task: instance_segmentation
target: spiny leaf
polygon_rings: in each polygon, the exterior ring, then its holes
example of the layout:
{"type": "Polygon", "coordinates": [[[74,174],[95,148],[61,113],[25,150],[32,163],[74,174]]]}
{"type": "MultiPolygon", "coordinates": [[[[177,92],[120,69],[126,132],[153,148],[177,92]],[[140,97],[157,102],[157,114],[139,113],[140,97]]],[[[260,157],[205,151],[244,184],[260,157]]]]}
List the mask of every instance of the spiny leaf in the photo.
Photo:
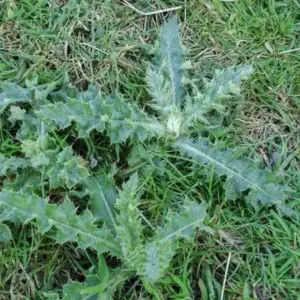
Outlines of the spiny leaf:
{"type": "Polygon", "coordinates": [[[89,173],[87,169],[80,165],[78,159],[74,155],[73,151],[71,147],[65,147],[58,155],[57,161],[48,168],[47,172],[46,172],[50,180],[50,184],[51,188],[56,188],[65,184],[70,189],[74,187],[74,186],[87,180],[89,173]]]}
{"type": "Polygon", "coordinates": [[[152,102],[151,107],[156,110],[163,115],[167,114],[174,109],[174,105],[171,92],[171,88],[170,81],[164,76],[162,68],[159,69],[152,66],[150,66],[147,71],[146,80],[148,87],[148,91],[152,98],[152,102]]]}
{"type": "Polygon", "coordinates": [[[122,98],[118,97],[111,97],[107,99],[107,113],[108,117],[107,122],[107,135],[109,136],[112,143],[120,143],[125,141],[129,138],[134,141],[143,141],[149,138],[156,136],[163,136],[165,132],[164,126],[159,123],[156,119],[148,117],[146,114],[135,105],[125,102],[122,98]]]}
{"type": "Polygon", "coordinates": [[[16,121],[18,121],[23,120],[25,116],[26,112],[26,110],[22,109],[17,106],[11,106],[10,109],[10,115],[8,119],[13,125],[16,121]]]}
{"type": "Polygon", "coordinates": [[[80,137],[87,137],[92,130],[102,132],[106,129],[112,143],[120,143],[125,141],[129,138],[133,140],[142,141],[150,137],[164,134],[164,127],[158,123],[158,121],[149,117],[136,106],[129,103],[118,97],[102,97],[99,93],[96,98],[86,95],[80,98],[84,100],[67,99],[65,103],[61,102],[43,106],[39,109],[39,113],[47,124],[52,123],[56,124],[60,129],[64,129],[70,126],[74,122],[80,137]]]}
{"type": "Polygon", "coordinates": [[[9,82],[5,82],[1,84],[2,92],[0,95],[0,114],[4,111],[7,106],[13,103],[22,102],[29,102],[30,100],[30,93],[28,89],[25,89],[21,87],[14,83],[9,82]]]}
{"type": "Polygon", "coordinates": [[[211,82],[208,84],[203,93],[205,102],[215,103],[231,95],[239,95],[240,91],[240,85],[242,81],[247,79],[253,72],[253,67],[248,65],[242,65],[236,68],[231,67],[220,71],[216,71],[215,75],[211,82]]]}
{"type": "Polygon", "coordinates": [[[66,285],[64,285],[63,292],[63,296],[62,300],[82,300],[83,298],[80,292],[83,288],[83,284],[78,282],[72,281],[68,281],[66,285]]]}
{"type": "MultiPolygon", "coordinates": [[[[32,169],[26,168],[28,169],[23,170],[19,173],[15,174],[14,179],[8,178],[7,179],[3,181],[3,189],[5,190],[16,191],[20,191],[24,193],[29,194],[34,193],[34,191],[39,190],[41,183],[41,175],[39,171],[32,169]]],[[[29,162],[28,160],[28,163],[30,166],[29,162]]]]}
{"type": "Polygon", "coordinates": [[[0,154],[0,176],[5,176],[8,171],[15,172],[19,169],[28,167],[30,166],[30,162],[26,159],[20,158],[14,156],[9,158],[6,158],[4,155],[0,154]]]}
{"type": "Polygon", "coordinates": [[[115,203],[116,203],[117,193],[115,186],[103,169],[99,173],[94,176],[90,176],[83,181],[83,186],[85,190],[85,194],[87,194],[90,196],[89,203],[92,214],[96,217],[105,222],[108,227],[115,230],[116,226],[114,207],[115,203]]]}
{"type": "Polygon", "coordinates": [[[9,242],[12,238],[11,232],[9,228],[6,224],[0,224],[0,243],[2,242],[4,243],[9,242]]]}
{"type": "Polygon", "coordinates": [[[48,135],[44,136],[40,136],[36,139],[38,140],[31,141],[33,140],[27,140],[23,141],[22,146],[22,151],[28,159],[29,157],[33,168],[37,168],[41,166],[45,166],[49,164],[50,162],[50,158],[53,154],[53,150],[49,150],[48,147],[49,146],[51,142],[51,138],[48,135]]]}
{"type": "Polygon", "coordinates": [[[161,41],[161,53],[162,63],[166,65],[166,69],[168,77],[170,81],[171,87],[171,92],[174,105],[179,106],[183,100],[184,90],[182,86],[182,61],[183,63],[182,54],[182,50],[180,41],[180,37],[178,21],[176,16],[173,16],[164,26],[162,30],[161,41]]]}
{"type": "Polygon", "coordinates": [[[83,214],[79,215],[76,214],[76,209],[70,200],[66,199],[61,205],[49,204],[46,199],[42,199],[35,195],[30,195],[17,192],[5,191],[0,192],[0,206],[2,213],[0,216],[0,220],[24,224],[34,221],[39,232],[43,233],[47,232],[53,227],[57,228],[57,233],[54,238],[58,243],[73,242],[77,242],[79,249],[93,248],[100,254],[109,251],[115,255],[121,255],[120,248],[109,230],[104,226],[98,228],[94,223],[96,220],[88,210],[85,210],[83,214]]]}
{"type": "Polygon", "coordinates": [[[226,194],[228,199],[235,199],[243,192],[250,189],[246,199],[248,201],[257,207],[259,203],[266,206],[275,205],[279,206],[283,205],[285,201],[288,197],[286,192],[289,190],[287,186],[279,184],[270,180],[271,174],[256,167],[252,161],[248,159],[238,159],[234,158],[234,152],[229,150],[221,151],[216,146],[211,144],[206,140],[202,140],[195,142],[190,139],[178,139],[175,143],[175,147],[181,149],[186,154],[195,158],[202,164],[206,165],[208,164],[213,166],[216,172],[220,175],[226,175],[227,179],[226,184],[226,194]]]}
{"type": "Polygon", "coordinates": [[[179,239],[184,239],[189,240],[194,238],[196,228],[206,229],[203,223],[206,217],[206,206],[203,204],[198,204],[191,202],[186,202],[183,207],[183,211],[178,213],[169,213],[167,217],[167,222],[164,226],[157,229],[155,235],[152,240],[145,245],[144,260],[137,263],[136,267],[140,275],[146,276],[149,281],[153,281],[157,280],[161,277],[168,266],[178,246],[179,239]]]}
{"type": "Polygon", "coordinates": [[[135,194],[137,194],[138,184],[138,178],[136,173],[123,185],[122,190],[119,191],[119,195],[116,206],[118,210],[117,219],[118,226],[117,227],[117,235],[121,245],[123,254],[126,260],[130,261],[132,253],[136,254],[137,252],[141,250],[142,244],[141,233],[142,235],[142,226],[141,222],[140,213],[137,207],[139,203],[139,197],[135,194]]]}
{"type": "Polygon", "coordinates": [[[73,121],[76,125],[77,130],[80,137],[84,137],[88,136],[90,132],[94,129],[102,133],[104,129],[104,121],[102,120],[103,116],[101,113],[103,113],[103,108],[101,108],[101,102],[100,98],[97,98],[98,101],[86,102],[80,101],[73,99],[68,99],[66,103],[60,102],[43,106],[39,109],[39,113],[42,115],[43,119],[46,123],[52,122],[59,126],[60,129],[64,129],[70,126],[73,121]]]}
{"type": "Polygon", "coordinates": [[[243,65],[236,68],[228,68],[221,71],[217,71],[215,76],[212,81],[208,83],[202,94],[199,90],[196,85],[192,84],[194,91],[193,90],[194,95],[187,98],[185,105],[184,112],[185,117],[184,117],[186,126],[191,125],[194,120],[200,120],[206,123],[207,121],[204,115],[208,112],[213,109],[220,110],[224,110],[221,101],[225,98],[229,97],[232,95],[239,95],[240,90],[240,86],[243,80],[247,79],[253,72],[252,66],[243,66],[243,65]]]}
{"type": "Polygon", "coordinates": [[[54,129],[54,128],[50,126],[52,124],[46,124],[37,116],[35,112],[31,111],[30,112],[26,114],[26,118],[23,119],[19,130],[17,133],[17,139],[21,141],[30,140],[36,140],[41,136],[43,136],[54,129]]]}

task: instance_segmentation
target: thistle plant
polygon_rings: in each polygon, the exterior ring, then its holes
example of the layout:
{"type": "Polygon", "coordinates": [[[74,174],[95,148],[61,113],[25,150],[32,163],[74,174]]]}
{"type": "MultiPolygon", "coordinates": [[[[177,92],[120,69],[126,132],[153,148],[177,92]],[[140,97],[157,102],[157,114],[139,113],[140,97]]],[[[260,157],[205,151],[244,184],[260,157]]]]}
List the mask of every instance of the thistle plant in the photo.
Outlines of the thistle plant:
{"type": "MultiPolygon", "coordinates": [[[[155,63],[149,65],[145,77],[147,89],[153,100],[149,104],[154,113],[147,113],[136,104],[126,101],[122,95],[103,95],[95,85],[91,85],[86,91],[80,92],[73,87],[67,86],[54,93],[35,87],[23,88],[11,83],[3,83],[0,98],[0,114],[18,128],[16,138],[20,146],[18,151],[8,157],[0,153],[0,174],[3,180],[0,196],[0,241],[7,242],[12,236],[9,227],[10,223],[32,223],[41,234],[51,233],[51,237],[59,244],[73,242],[82,250],[93,249],[105,265],[102,254],[107,253],[122,260],[121,283],[123,271],[129,276],[137,275],[150,282],[158,280],[164,275],[181,241],[194,239],[197,230],[210,230],[205,224],[207,204],[186,198],[179,211],[169,210],[160,225],[151,228],[139,208],[144,191],[138,175],[134,174],[120,185],[116,183],[109,165],[92,168],[77,155],[67,140],[57,142],[56,136],[71,126],[79,139],[88,139],[94,131],[108,137],[113,148],[128,143],[133,148],[144,144],[160,146],[161,139],[168,145],[170,151],[176,151],[198,163],[193,166],[200,168],[213,168],[215,173],[224,179],[224,185],[227,201],[242,198],[248,203],[258,208],[272,206],[287,214],[295,213],[287,206],[289,188],[281,183],[268,171],[258,168],[252,160],[239,157],[237,149],[224,149],[218,141],[212,142],[208,139],[194,134],[197,123],[202,123],[209,132],[212,113],[222,114],[226,108],[224,99],[240,95],[242,82],[252,74],[253,70],[251,66],[244,65],[215,72],[214,78],[199,85],[199,78],[193,78],[186,69],[187,63],[182,49],[178,21],[173,17],[163,26],[159,47],[156,51],[155,63]],[[50,199],[51,194],[60,187],[68,191],[67,196],[54,204],[50,199]],[[88,203],[82,207],[73,204],[72,195],[80,195],[81,199],[87,199],[88,203]]],[[[63,299],[82,299],[80,295],[102,294],[107,300],[113,293],[111,277],[107,272],[100,287],[93,289],[79,283],[71,282],[65,287],[63,299]]],[[[57,295],[51,294],[48,299],[59,299],[57,295]]]]}

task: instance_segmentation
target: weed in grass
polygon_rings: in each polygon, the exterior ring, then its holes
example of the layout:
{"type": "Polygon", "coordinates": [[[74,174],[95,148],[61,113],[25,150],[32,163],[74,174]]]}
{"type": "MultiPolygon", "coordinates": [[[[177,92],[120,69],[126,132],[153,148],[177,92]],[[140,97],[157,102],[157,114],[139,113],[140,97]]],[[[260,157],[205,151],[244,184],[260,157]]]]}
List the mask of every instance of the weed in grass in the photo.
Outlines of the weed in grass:
{"type": "MultiPolygon", "coordinates": [[[[215,236],[200,232],[196,243],[182,243],[163,278],[153,286],[138,277],[132,277],[123,284],[117,269],[112,277],[119,284],[114,297],[121,299],[135,299],[142,297],[185,299],[190,298],[217,299],[221,294],[228,254],[232,252],[226,284],[225,296],[232,298],[296,299],[299,291],[297,283],[299,279],[298,260],[297,221],[280,218],[276,213],[263,210],[257,212],[240,202],[226,202],[223,185],[216,177],[213,168],[208,171],[194,167],[195,162],[170,151],[161,138],[158,147],[147,142],[129,155],[132,144],[111,146],[107,136],[92,132],[88,138],[79,139],[73,127],[51,132],[55,135],[53,146],[62,149],[69,145],[79,154],[78,165],[86,167],[91,164],[93,173],[107,163],[117,166],[108,170],[118,186],[131,174],[138,171],[143,192],[139,208],[147,236],[151,236],[152,228],[163,223],[167,210],[178,210],[185,198],[208,202],[209,225],[216,230],[215,236]]],[[[152,5],[138,0],[135,7],[144,11],[148,11],[186,4],[182,10],[183,40],[190,50],[188,54],[193,66],[192,73],[212,79],[214,69],[247,62],[254,66],[255,73],[243,90],[243,97],[226,101],[226,113],[222,128],[211,129],[209,138],[223,140],[233,148],[238,144],[244,147],[242,152],[249,154],[283,177],[286,183],[299,191],[299,158],[297,144],[299,137],[298,91],[299,87],[299,52],[281,54],[279,52],[298,47],[297,14],[300,8],[296,1],[241,2],[226,3],[194,1],[159,1],[152,5]],[[271,162],[274,152],[281,156],[273,169],[271,162]]],[[[56,2],[33,4],[29,1],[11,1],[14,5],[8,10],[7,5],[0,5],[1,31],[0,39],[1,79],[35,86],[35,79],[41,84],[57,81],[56,85],[48,90],[50,99],[60,101],[65,98],[51,92],[69,81],[62,77],[66,70],[78,88],[86,88],[89,82],[99,82],[104,95],[112,91],[122,92],[129,102],[148,105],[149,101],[143,78],[149,57],[147,53],[163,19],[161,15],[143,18],[116,2],[70,1],[59,8],[56,2]],[[27,37],[20,40],[20,34],[27,37]]],[[[82,281],[86,277],[91,285],[99,290],[102,278],[107,278],[106,266],[97,268],[97,257],[94,252],[77,250],[69,243],[57,248],[47,237],[46,247],[51,253],[58,252],[53,260],[47,255],[42,262],[48,262],[53,271],[47,273],[38,262],[42,248],[37,247],[40,236],[28,224],[22,241],[33,246],[23,247],[22,243],[16,243],[16,230],[13,235],[16,244],[8,244],[3,252],[1,268],[7,278],[18,268],[23,278],[15,281],[12,293],[8,294],[9,278],[3,280],[7,285],[1,288],[4,298],[33,298],[31,291],[35,285],[35,298],[44,299],[43,291],[56,291],[69,279],[82,281]],[[24,269],[17,263],[18,259],[10,260],[10,253],[19,253],[24,269]],[[40,270],[45,273],[48,282],[35,275],[40,270]],[[32,252],[38,260],[23,261],[32,252]],[[30,236],[36,237],[31,243],[30,236]]],[[[47,179],[32,169],[14,180],[14,172],[10,172],[4,187],[12,189],[11,183],[15,183],[25,191],[49,194],[47,179]]],[[[14,129],[7,122],[7,113],[1,128],[1,152],[6,157],[21,156],[21,144],[16,138],[16,131],[23,121],[16,121],[14,129]]],[[[81,212],[86,208],[88,196],[77,187],[70,190],[65,187],[51,190],[50,203],[61,203],[65,196],[69,196],[81,212]]],[[[31,114],[32,108],[26,104],[21,107],[27,111],[28,126],[36,116],[31,114]]],[[[111,272],[120,262],[105,256],[111,272]]],[[[35,141],[35,130],[29,127],[23,134],[30,134],[30,140],[35,141]]],[[[192,131],[194,136],[205,127],[200,122],[192,131]]],[[[125,279],[132,275],[125,274],[125,279]]]]}

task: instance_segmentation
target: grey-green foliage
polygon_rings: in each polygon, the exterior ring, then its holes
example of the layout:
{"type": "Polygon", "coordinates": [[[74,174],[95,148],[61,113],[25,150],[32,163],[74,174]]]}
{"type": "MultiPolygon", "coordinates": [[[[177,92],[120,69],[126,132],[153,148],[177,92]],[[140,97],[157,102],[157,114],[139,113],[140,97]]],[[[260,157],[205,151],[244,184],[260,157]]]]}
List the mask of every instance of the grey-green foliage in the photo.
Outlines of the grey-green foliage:
{"type": "Polygon", "coordinates": [[[0,176],[5,176],[9,171],[14,172],[15,172],[19,169],[25,168],[30,166],[30,162],[26,159],[17,157],[12,157],[8,158],[1,154],[0,155],[0,176]]]}
{"type": "Polygon", "coordinates": [[[165,65],[166,71],[166,76],[170,83],[170,90],[172,99],[172,103],[177,106],[181,104],[183,95],[184,95],[184,90],[182,86],[182,73],[183,56],[180,39],[179,28],[178,24],[177,17],[173,17],[166,23],[162,30],[161,39],[161,64],[165,65]]]}
{"type": "Polygon", "coordinates": [[[105,130],[112,143],[120,143],[125,141],[129,138],[134,141],[143,141],[148,138],[158,135],[164,135],[164,127],[153,117],[148,116],[134,105],[126,102],[119,96],[102,96],[99,91],[95,92],[95,88],[91,85],[90,90],[91,97],[86,91],[79,99],[67,98],[65,102],[56,102],[52,104],[47,104],[38,109],[39,114],[46,124],[53,123],[61,129],[68,128],[74,121],[79,137],[87,137],[93,129],[101,133],[105,130]]]}
{"type": "Polygon", "coordinates": [[[31,98],[30,99],[30,94],[29,90],[21,87],[14,83],[8,82],[4,82],[1,86],[2,92],[0,95],[0,114],[4,111],[6,107],[13,103],[22,102],[29,102],[31,98]]]}
{"type": "Polygon", "coordinates": [[[148,67],[146,79],[148,86],[148,90],[153,98],[152,107],[162,114],[169,114],[175,107],[179,106],[182,102],[185,91],[182,85],[182,80],[183,72],[182,68],[183,58],[183,53],[180,41],[179,28],[176,17],[173,17],[170,21],[166,23],[162,30],[160,45],[160,50],[155,64],[148,67]]]}
{"type": "MultiPolygon", "coordinates": [[[[240,85],[253,71],[251,66],[240,66],[217,72],[212,80],[203,80],[203,89],[198,79],[190,78],[185,70],[184,57],[180,41],[179,26],[176,18],[172,18],[164,27],[161,33],[160,50],[153,65],[149,67],[146,78],[148,90],[153,99],[151,105],[156,111],[156,116],[150,115],[136,105],[127,101],[120,95],[112,96],[103,96],[96,86],[91,85],[87,91],[79,92],[75,88],[65,87],[60,91],[52,92],[52,86],[44,91],[39,88],[34,93],[32,85],[30,91],[10,83],[3,84],[0,96],[0,113],[4,112],[8,105],[19,102],[30,102],[31,106],[25,110],[13,109],[15,116],[10,119],[9,126],[20,126],[16,137],[21,143],[21,150],[18,154],[7,157],[0,154],[0,177],[5,176],[10,173],[15,173],[15,182],[7,175],[0,193],[0,221],[5,221],[25,224],[29,222],[34,223],[40,233],[56,232],[54,239],[57,243],[74,242],[82,249],[92,248],[99,254],[107,252],[120,258],[126,267],[151,281],[157,280],[163,275],[175,253],[181,239],[190,240],[194,239],[197,228],[205,230],[206,205],[187,200],[175,213],[169,210],[165,218],[161,218],[162,225],[155,224],[149,225],[152,220],[146,220],[139,208],[143,191],[136,174],[122,184],[122,188],[118,188],[112,176],[108,175],[102,165],[94,174],[87,168],[85,162],[67,145],[67,138],[61,143],[56,143],[57,135],[68,128],[71,136],[76,135],[80,138],[93,137],[92,132],[98,132],[109,137],[111,144],[117,144],[116,149],[120,148],[119,144],[130,141],[127,145],[135,149],[128,157],[129,162],[141,164],[145,171],[149,171],[145,166],[149,160],[141,157],[151,151],[150,142],[142,144],[145,140],[151,140],[156,147],[160,147],[160,139],[173,150],[178,150],[203,166],[213,168],[222,178],[226,177],[225,189],[228,200],[245,196],[246,200],[255,206],[263,205],[268,206],[275,205],[284,213],[292,213],[284,202],[288,199],[288,188],[271,179],[271,173],[257,168],[250,159],[238,159],[237,150],[221,150],[217,140],[213,145],[199,136],[194,139],[188,138],[191,126],[196,128],[195,121],[209,123],[210,114],[214,111],[221,113],[225,106],[224,99],[240,94],[240,85]],[[85,204],[80,215],[68,196],[80,195],[83,202],[87,198],[87,209],[85,204]],[[59,195],[62,204],[50,204],[47,195],[55,194],[55,189],[65,190],[64,196],[59,195]],[[145,146],[148,151],[141,151],[145,146]]],[[[5,242],[12,236],[6,223],[0,226],[0,241],[5,242]]],[[[68,295],[73,289],[67,290],[72,285],[78,296],[81,285],[74,284],[66,287],[64,299],[72,299],[68,295]]]]}
{"type": "Polygon", "coordinates": [[[130,179],[126,184],[123,184],[123,189],[119,191],[119,195],[116,204],[116,208],[118,209],[117,220],[117,232],[120,243],[125,259],[129,262],[136,259],[139,260],[138,256],[142,249],[142,245],[143,241],[142,237],[143,227],[141,222],[141,218],[139,210],[138,211],[139,198],[137,195],[138,184],[138,180],[137,175],[133,175],[130,179]]]}
{"type": "Polygon", "coordinates": [[[50,188],[56,188],[65,184],[68,188],[72,188],[76,185],[83,182],[89,177],[89,173],[85,167],[80,165],[79,159],[75,156],[71,147],[65,147],[58,155],[56,161],[47,168],[46,173],[49,178],[50,188]]]}
{"type": "Polygon", "coordinates": [[[203,223],[206,217],[206,208],[204,204],[198,204],[188,201],[184,204],[179,213],[174,213],[170,211],[166,218],[165,225],[156,229],[155,234],[152,239],[144,243],[143,240],[143,228],[141,218],[141,214],[138,209],[139,199],[136,194],[138,186],[138,181],[136,176],[132,176],[130,180],[122,186],[124,190],[120,191],[116,206],[119,211],[117,217],[117,221],[118,225],[117,230],[118,236],[126,264],[137,271],[140,275],[144,276],[150,281],[156,281],[163,275],[165,270],[168,266],[178,246],[179,239],[192,239],[195,235],[195,228],[206,229],[203,223]]]}
{"type": "Polygon", "coordinates": [[[205,88],[203,92],[199,91],[198,86],[191,82],[192,86],[192,92],[187,98],[185,102],[184,115],[184,125],[188,127],[189,126],[193,125],[194,122],[198,120],[203,121],[206,123],[208,122],[206,115],[209,112],[214,109],[215,110],[221,112],[224,110],[224,105],[222,104],[222,100],[228,98],[233,95],[238,96],[240,95],[240,85],[242,81],[248,78],[253,72],[252,66],[243,65],[236,68],[229,68],[220,71],[216,71],[214,78],[210,81],[206,82],[205,88]]]}
{"type": "Polygon", "coordinates": [[[114,207],[116,202],[117,196],[117,190],[113,181],[109,177],[105,170],[106,169],[101,169],[96,175],[85,178],[82,180],[82,184],[85,194],[89,196],[89,205],[92,213],[96,217],[105,222],[107,226],[113,230],[116,230],[116,225],[114,207]]]}
{"type": "Polygon", "coordinates": [[[7,221],[24,224],[30,222],[34,222],[39,232],[44,233],[48,232],[52,227],[56,228],[57,232],[54,238],[56,242],[60,243],[71,242],[77,242],[79,248],[83,249],[92,248],[96,250],[99,254],[109,251],[114,255],[120,255],[120,248],[109,229],[104,224],[100,230],[95,224],[96,218],[91,214],[89,210],[85,210],[83,214],[77,215],[75,206],[69,199],[65,199],[61,205],[49,204],[47,199],[43,199],[33,194],[29,195],[21,192],[3,191],[0,194],[0,207],[2,210],[0,217],[0,221],[7,221]]]}
{"type": "Polygon", "coordinates": [[[242,192],[246,191],[248,188],[250,190],[246,197],[247,201],[257,207],[261,204],[266,206],[275,205],[279,208],[281,208],[287,198],[287,193],[290,189],[285,185],[276,183],[271,180],[271,174],[267,171],[262,170],[257,168],[251,160],[245,158],[239,159],[235,158],[233,151],[229,150],[222,151],[215,145],[211,144],[208,140],[202,139],[196,142],[187,138],[177,139],[174,146],[177,147],[185,154],[193,157],[202,164],[207,165],[211,165],[216,173],[220,175],[225,175],[227,179],[225,185],[227,199],[234,200],[240,196],[242,192]]]}
{"type": "Polygon", "coordinates": [[[52,156],[53,151],[49,149],[49,145],[51,142],[51,138],[50,140],[49,136],[45,135],[46,136],[40,136],[35,140],[24,140],[22,144],[22,151],[27,158],[30,159],[31,164],[33,168],[37,168],[41,166],[44,166],[49,165],[51,156],[52,156]]]}
{"type": "Polygon", "coordinates": [[[0,224],[0,243],[10,242],[9,241],[11,240],[12,236],[11,232],[9,228],[6,224],[0,224]]]}
{"type": "Polygon", "coordinates": [[[213,167],[216,173],[227,177],[225,186],[227,199],[236,199],[245,191],[249,191],[245,199],[256,207],[260,204],[266,206],[275,205],[284,213],[293,213],[285,205],[289,189],[284,185],[277,183],[270,172],[259,169],[250,159],[236,159],[238,150],[219,150],[217,141],[215,146],[201,139],[197,142],[182,137],[187,136],[190,127],[194,126],[195,121],[202,121],[209,124],[209,114],[213,109],[221,113],[224,108],[223,100],[233,96],[240,96],[240,86],[243,80],[247,79],[253,72],[253,67],[245,65],[235,68],[231,67],[221,71],[216,71],[214,79],[209,80],[203,80],[204,88],[200,88],[198,81],[183,73],[184,66],[179,37],[179,27],[174,17],[164,27],[162,31],[161,45],[163,49],[158,57],[161,61],[159,67],[151,65],[146,77],[149,91],[153,98],[153,105],[161,114],[161,119],[170,135],[174,135],[177,141],[171,145],[176,149],[180,149],[186,154],[196,159],[199,163],[213,167]],[[182,89],[187,83],[188,89],[184,93],[182,89]],[[180,99],[173,102],[169,99],[180,99]],[[170,78],[177,78],[171,82],[170,78]],[[164,64],[169,67],[164,68],[164,64]]]}
{"type": "MultiPolygon", "coordinates": [[[[139,199],[137,195],[138,185],[138,177],[134,174],[120,191],[116,205],[117,212],[111,212],[116,216],[113,222],[114,229],[110,230],[104,223],[100,228],[97,224],[96,219],[87,208],[82,214],[77,214],[74,204],[66,197],[61,205],[48,204],[48,199],[43,199],[32,193],[27,193],[4,190],[0,193],[0,206],[1,212],[0,221],[7,221],[24,224],[31,222],[35,224],[39,232],[45,233],[53,228],[57,229],[54,238],[57,243],[76,242],[79,248],[84,249],[90,248],[94,249],[99,253],[108,252],[123,259],[126,265],[136,271],[140,275],[152,281],[159,279],[163,274],[173,256],[178,245],[178,240],[182,238],[189,239],[194,237],[196,228],[205,229],[203,222],[206,216],[205,205],[188,202],[183,206],[182,211],[176,214],[169,212],[165,226],[156,228],[154,236],[149,242],[144,242],[141,214],[138,209],[139,199]]],[[[3,233],[1,237],[3,241],[11,235],[7,226],[2,228],[3,233]]],[[[99,201],[107,201],[100,197],[99,201]]]]}
{"type": "Polygon", "coordinates": [[[158,228],[152,240],[147,243],[146,242],[143,259],[136,267],[141,274],[146,274],[146,276],[150,281],[154,281],[158,279],[163,275],[164,271],[168,266],[179,245],[179,239],[191,240],[194,238],[197,228],[200,229],[205,230],[206,228],[203,223],[206,217],[206,206],[203,204],[198,204],[188,201],[183,205],[181,213],[175,213],[169,212],[166,218],[167,222],[162,228],[158,228]]]}

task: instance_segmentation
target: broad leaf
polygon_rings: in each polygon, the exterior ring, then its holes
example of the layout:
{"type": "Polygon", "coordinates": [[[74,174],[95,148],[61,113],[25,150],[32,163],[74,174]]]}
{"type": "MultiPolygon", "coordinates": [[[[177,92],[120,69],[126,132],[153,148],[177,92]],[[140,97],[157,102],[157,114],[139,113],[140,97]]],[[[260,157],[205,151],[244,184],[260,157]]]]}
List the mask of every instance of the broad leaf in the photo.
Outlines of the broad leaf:
{"type": "Polygon", "coordinates": [[[138,182],[138,178],[136,174],[131,176],[130,180],[123,185],[122,190],[119,191],[119,195],[116,206],[118,210],[117,219],[118,226],[117,227],[117,235],[121,245],[123,254],[126,260],[130,263],[131,257],[132,254],[136,255],[141,249],[142,245],[142,238],[141,240],[142,228],[140,214],[139,209],[138,211],[139,197],[137,196],[138,182]]]}
{"type": "Polygon", "coordinates": [[[83,182],[88,178],[89,174],[88,170],[82,166],[80,164],[77,157],[75,156],[71,147],[65,147],[63,151],[59,153],[56,162],[50,166],[46,172],[50,180],[50,184],[51,188],[55,188],[66,185],[70,189],[76,185],[83,182]]]}
{"type": "Polygon", "coordinates": [[[15,156],[8,158],[7,159],[4,155],[0,154],[0,176],[4,176],[6,175],[8,171],[15,172],[19,169],[25,168],[30,166],[30,164],[29,160],[21,158],[15,157],[15,156]]]}
{"type": "Polygon", "coordinates": [[[204,115],[213,109],[219,110],[223,110],[223,108],[221,100],[229,97],[232,95],[239,95],[240,91],[240,86],[243,80],[246,80],[253,72],[252,66],[242,65],[236,68],[228,68],[221,71],[217,71],[214,78],[208,83],[205,88],[203,94],[198,90],[197,86],[193,85],[194,89],[194,95],[187,98],[185,105],[184,112],[184,118],[186,126],[192,125],[193,121],[198,119],[205,122],[206,120],[204,115]]]}
{"type": "Polygon", "coordinates": [[[42,199],[35,195],[30,195],[17,192],[3,191],[0,194],[0,209],[2,209],[2,213],[0,216],[0,221],[9,221],[24,224],[35,221],[38,231],[42,233],[48,232],[52,227],[56,227],[57,233],[54,237],[55,241],[59,243],[72,242],[77,242],[79,249],[93,248],[100,254],[109,251],[115,255],[121,255],[120,248],[109,230],[104,226],[98,228],[94,223],[96,220],[88,210],[85,210],[83,214],[77,216],[76,209],[70,200],[66,199],[61,205],[49,204],[46,199],[42,199]]]}
{"type": "Polygon", "coordinates": [[[182,85],[182,65],[183,61],[182,54],[182,50],[180,41],[180,37],[178,21],[176,16],[173,16],[164,26],[162,30],[161,39],[161,54],[162,64],[166,64],[166,70],[168,77],[170,81],[170,90],[172,97],[174,106],[178,106],[182,103],[184,92],[182,85]]]}
{"type": "Polygon", "coordinates": [[[107,174],[103,170],[94,176],[89,177],[83,181],[83,186],[86,194],[88,194],[90,198],[89,200],[89,204],[92,214],[96,217],[105,222],[108,227],[115,230],[116,226],[114,207],[116,200],[117,196],[117,192],[113,182],[109,179],[107,174]]]}
{"type": "Polygon", "coordinates": [[[243,192],[250,189],[245,199],[257,207],[259,203],[266,206],[275,205],[281,207],[288,197],[286,192],[289,190],[287,186],[276,183],[271,180],[271,174],[268,172],[257,168],[251,160],[243,158],[244,159],[236,159],[234,156],[234,152],[229,150],[221,151],[216,146],[211,144],[206,140],[202,140],[195,142],[190,139],[178,139],[175,143],[175,147],[180,149],[186,154],[195,158],[203,165],[211,165],[219,175],[224,175],[227,177],[226,186],[226,194],[228,199],[235,199],[243,192]]]}
{"type": "Polygon", "coordinates": [[[9,242],[12,238],[11,232],[9,228],[6,224],[0,224],[0,243],[4,243],[9,242]]]}
{"type": "Polygon", "coordinates": [[[155,235],[152,240],[145,245],[144,252],[144,257],[140,261],[136,261],[135,267],[140,275],[146,276],[149,281],[155,281],[162,277],[171,260],[174,255],[176,250],[178,247],[180,238],[188,240],[195,238],[196,228],[207,230],[207,228],[203,223],[206,217],[206,206],[203,204],[198,204],[191,202],[187,202],[183,207],[183,211],[179,213],[169,213],[167,217],[167,222],[164,226],[157,229],[155,235]]]}
{"type": "Polygon", "coordinates": [[[112,143],[121,143],[125,141],[129,138],[133,140],[142,141],[153,136],[162,136],[164,133],[164,127],[153,118],[149,117],[144,113],[135,105],[130,104],[119,97],[102,97],[98,92],[98,96],[94,98],[89,94],[81,96],[80,100],[67,98],[66,102],[57,102],[53,104],[42,106],[38,112],[46,124],[53,123],[61,129],[67,128],[74,122],[80,137],[87,137],[93,129],[102,133],[105,129],[112,143]]]}
{"type": "Polygon", "coordinates": [[[13,103],[22,102],[29,102],[30,100],[30,93],[28,89],[25,89],[21,87],[14,83],[9,82],[5,82],[1,84],[2,92],[0,95],[0,114],[4,111],[7,106],[13,103]]]}

